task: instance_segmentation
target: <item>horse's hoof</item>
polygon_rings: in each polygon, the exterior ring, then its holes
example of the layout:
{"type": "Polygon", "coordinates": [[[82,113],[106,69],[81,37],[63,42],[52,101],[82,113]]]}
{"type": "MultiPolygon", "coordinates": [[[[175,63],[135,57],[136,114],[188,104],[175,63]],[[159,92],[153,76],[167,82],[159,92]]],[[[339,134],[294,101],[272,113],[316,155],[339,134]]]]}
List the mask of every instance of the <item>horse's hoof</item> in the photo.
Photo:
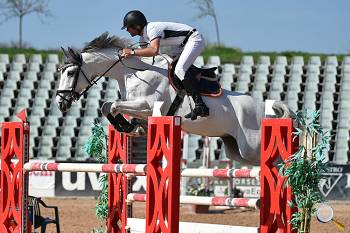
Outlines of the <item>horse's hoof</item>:
{"type": "Polygon", "coordinates": [[[110,112],[115,115],[116,114],[118,113],[118,108],[116,103],[112,103],[111,107],[110,108],[110,112]]]}
{"type": "Polygon", "coordinates": [[[146,133],[146,132],[142,126],[139,125],[135,127],[134,128],[131,132],[127,132],[126,134],[127,136],[136,137],[140,137],[145,135],[146,133]]]}
{"type": "Polygon", "coordinates": [[[139,136],[143,136],[146,135],[146,132],[142,126],[137,126],[136,131],[139,136]]]}

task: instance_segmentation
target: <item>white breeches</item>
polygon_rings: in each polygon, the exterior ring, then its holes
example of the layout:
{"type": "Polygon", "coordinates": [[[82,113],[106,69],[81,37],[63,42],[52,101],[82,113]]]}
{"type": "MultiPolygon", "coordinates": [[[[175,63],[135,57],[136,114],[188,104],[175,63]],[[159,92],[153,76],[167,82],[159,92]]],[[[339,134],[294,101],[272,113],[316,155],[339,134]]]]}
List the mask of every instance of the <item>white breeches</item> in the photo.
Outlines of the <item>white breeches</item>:
{"type": "Polygon", "coordinates": [[[205,46],[205,43],[203,38],[202,35],[197,32],[195,32],[189,39],[185,45],[180,55],[176,66],[174,72],[178,77],[182,81],[185,77],[185,73],[194,62],[196,59],[201,53],[205,46]]]}

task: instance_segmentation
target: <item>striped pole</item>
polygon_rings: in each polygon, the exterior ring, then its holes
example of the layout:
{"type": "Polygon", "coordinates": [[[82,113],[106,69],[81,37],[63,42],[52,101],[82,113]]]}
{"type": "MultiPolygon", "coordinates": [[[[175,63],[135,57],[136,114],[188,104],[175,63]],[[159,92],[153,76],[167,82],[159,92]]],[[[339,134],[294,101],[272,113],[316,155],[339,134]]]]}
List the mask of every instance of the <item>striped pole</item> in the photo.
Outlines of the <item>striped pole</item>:
{"type": "MultiPolygon", "coordinates": [[[[221,179],[230,178],[254,178],[259,179],[260,175],[260,169],[207,169],[197,168],[199,169],[186,168],[181,171],[181,177],[204,177],[223,178],[221,179]]],[[[129,175],[133,176],[144,176],[147,174],[143,173],[134,173],[129,175]]]]}
{"type": "MultiPolygon", "coordinates": [[[[220,197],[216,197],[194,196],[180,196],[180,203],[183,204],[194,204],[201,205],[218,206],[239,207],[245,207],[256,208],[258,209],[260,205],[260,201],[259,199],[247,198],[236,198],[220,197]]],[[[127,195],[127,201],[130,202],[146,202],[146,194],[131,193],[127,195]]]]}
{"type": "MultiPolygon", "coordinates": [[[[24,169],[27,171],[51,171],[74,172],[95,172],[118,173],[135,173],[132,175],[144,176],[146,172],[146,164],[102,164],[80,163],[70,163],[38,162],[31,162],[24,165],[24,169]]],[[[258,178],[260,174],[260,169],[184,169],[181,173],[181,177],[205,177],[228,178],[258,178]]]]}
{"type": "Polygon", "coordinates": [[[106,164],[72,163],[62,163],[46,162],[48,163],[40,162],[32,162],[24,164],[24,171],[49,171],[72,172],[94,172],[117,173],[144,173],[146,170],[146,164],[106,164]]]}
{"type": "Polygon", "coordinates": [[[186,177],[207,177],[226,178],[259,178],[260,176],[260,169],[185,169],[181,172],[181,176],[186,177]]]}

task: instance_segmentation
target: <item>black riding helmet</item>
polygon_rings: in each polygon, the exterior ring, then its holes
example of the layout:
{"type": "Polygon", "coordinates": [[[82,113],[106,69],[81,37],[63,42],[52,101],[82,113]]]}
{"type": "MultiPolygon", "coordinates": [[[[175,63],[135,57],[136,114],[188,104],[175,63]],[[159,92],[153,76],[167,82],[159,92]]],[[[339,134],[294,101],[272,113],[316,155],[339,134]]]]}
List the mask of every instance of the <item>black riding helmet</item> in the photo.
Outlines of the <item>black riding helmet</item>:
{"type": "Polygon", "coordinates": [[[123,22],[123,27],[121,28],[122,30],[128,27],[130,27],[139,25],[143,28],[147,23],[147,19],[146,18],[142,12],[137,10],[132,10],[134,11],[129,11],[125,16],[123,22]]]}

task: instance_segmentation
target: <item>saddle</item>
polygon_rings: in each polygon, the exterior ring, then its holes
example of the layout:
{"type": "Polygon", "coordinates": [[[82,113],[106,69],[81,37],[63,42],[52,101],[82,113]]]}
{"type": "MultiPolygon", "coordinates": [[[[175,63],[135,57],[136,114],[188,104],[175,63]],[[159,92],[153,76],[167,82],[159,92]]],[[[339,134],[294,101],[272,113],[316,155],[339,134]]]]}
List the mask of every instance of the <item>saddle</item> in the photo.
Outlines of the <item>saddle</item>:
{"type": "MultiPolygon", "coordinates": [[[[188,70],[187,69],[186,76],[188,73],[191,77],[200,79],[199,80],[199,86],[201,95],[215,97],[221,96],[222,92],[221,86],[215,73],[216,68],[218,67],[206,68],[199,68],[192,64],[188,70]]],[[[180,79],[175,75],[174,76],[174,71],[178,60],[174,60],[170,66],[169,72],[168,76],[170,83],[174,89],[178,92],[184,89],[180,79]]]]}

